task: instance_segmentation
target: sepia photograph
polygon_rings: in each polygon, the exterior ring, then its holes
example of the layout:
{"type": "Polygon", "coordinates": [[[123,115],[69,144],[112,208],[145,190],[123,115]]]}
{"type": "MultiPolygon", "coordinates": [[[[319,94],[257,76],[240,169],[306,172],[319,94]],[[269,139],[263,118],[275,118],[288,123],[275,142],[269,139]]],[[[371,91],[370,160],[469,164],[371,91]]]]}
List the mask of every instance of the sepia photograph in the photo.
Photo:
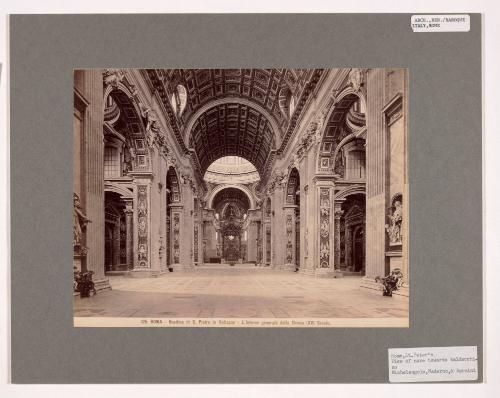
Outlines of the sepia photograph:
{"type": "Polygon", "coordinates": [[[73,311],[75,327],[295,327],[301,328],[346,327],[409,328],[410,266],[408,262],[408,69],[355,67],[323,69],[74,69],[73,158],[73,311]]]}

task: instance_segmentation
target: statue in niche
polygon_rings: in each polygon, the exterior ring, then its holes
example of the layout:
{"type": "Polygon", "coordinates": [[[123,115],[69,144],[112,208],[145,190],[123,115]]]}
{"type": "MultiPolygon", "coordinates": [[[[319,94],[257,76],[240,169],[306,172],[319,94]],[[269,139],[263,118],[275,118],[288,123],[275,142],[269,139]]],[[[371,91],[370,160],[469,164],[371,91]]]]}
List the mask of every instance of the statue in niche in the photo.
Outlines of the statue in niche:
{"type": "Polygon", "coordinates": [[[74,192],[74,204],[73,223],[74,227],[73,246],[80,246],[82,241],[83,232],[85,231],[87,223],[91,222],[85,215],[81,206],[80,200],[78,195],[74,192]]]}
{"type": "Polygon", "coordinates": [[[394,203],[393,210],[392,214],[388,216],[390,223],[385,225],[385,227],[389,237],[390,243],[401,243],[402,239],[401,229],[402,223],[403,213],[402,204],[401,200],[395,200],[394,203]]]}

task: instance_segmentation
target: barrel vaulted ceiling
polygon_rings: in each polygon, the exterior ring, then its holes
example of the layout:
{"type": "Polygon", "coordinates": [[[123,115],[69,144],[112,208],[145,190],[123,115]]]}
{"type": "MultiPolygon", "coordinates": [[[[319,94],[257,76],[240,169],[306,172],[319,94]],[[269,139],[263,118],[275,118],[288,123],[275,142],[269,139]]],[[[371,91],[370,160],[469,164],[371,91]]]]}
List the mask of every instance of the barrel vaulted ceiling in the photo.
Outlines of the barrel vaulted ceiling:
{"type": "Polygon", "coordinates": [[[202,170],[206,170],[212,162],[224,156],[234,155],[243,157],[249,161],[260,171],[264,168],[270,149],[274,149],[275,145],[274,133],[268,120],[259,112],[252,107],[236,103],[229,103],[212,107],[200,115],[193,126],[190,138],[190,146],[194,148],[198,157],[202,170]]]}
{"type": "Polygon", "coordinates": [[[174,125],[174,132],[184,149],[193,148],[203,174],[212,162],[223,156],[240,156],[253,163],[262,176],[272,149],[276,150],[289,136],[296,123],[297,116],[323,70],[311,69],[155,69],[147,71],[147,75],[159,94],[170,117],[170,123],[174,125]],[[187,99],[185,107],[181,112],[178,106],[172,106],[172,98],[179,86],[184,86],[187,99]]]}

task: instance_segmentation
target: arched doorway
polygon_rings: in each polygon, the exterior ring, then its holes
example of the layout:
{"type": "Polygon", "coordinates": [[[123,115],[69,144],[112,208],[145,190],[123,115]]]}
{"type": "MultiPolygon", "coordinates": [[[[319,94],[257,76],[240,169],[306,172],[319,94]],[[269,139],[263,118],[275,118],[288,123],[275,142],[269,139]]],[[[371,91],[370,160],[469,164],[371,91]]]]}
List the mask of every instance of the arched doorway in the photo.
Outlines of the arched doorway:
{"type": "Polygon", "coordinates": [[[342,215],[339,220],[340,224],[340,244],[339,263],[341,271],[354,272],[364,275],[365,271],[365,242],[366,208],[365,195],[362,193],[356,193],[346,196],[342,204],[342,215]]]}
{"type": "Polygon", "coordinates": [[[286,195],[287,221],[286,232],[287,230],[287,240],[286,249],[287,263],[292,263],[295,267],[295,271],[298,271],[300,267],[300,176],[297,168],[293,168],[290,173],[288,178],[286,195]],[[290,231],[290,225],[289,220],[292,220],[292,228],[290,231]],[[287,210],[291,206],[292,211],[287,210]]]}
{"type": "Polygon", "coordinates": [[[173,269],[172,265],[180,261],[179,254],[180,256],[179,230],[180,226],[179,221],[179,212],[175,212],[175,205],[181,203],[181,196],[179,182],[176,171],[175,171],[174,167],[169,167],[166,177],[166,188],[165,192],[166,198],[165,202],[166,204],[166,237],[165,241],[166,257],[166,265],[171,272],[173,269]]]}
{"type": "Polygon", "coordinates": [[[255,234],[251,230],[249,221],[250,199],[244,191],[233,187],[229,187],[221,190],[216,193],[212,202],[213,210],[213,216],[212,223],[208,222],[210,228],[205,228],[206,234],[203,239],[207,242],[207,246],[213,253],[215,247],[216,256],[222,262],[238,263],[248,262],[248,251],[256,252],[257,248],[257,240],[255,234]],[[216,236],[209,236],[210,231],[216,236]]]}
{"type": "Polygon", "coordinates": [[[354,272],[363,272],[365,268],[365,245],[364,226],[359,226],[355,231],[353,236],[352,249],[352,267],[354,272]]]}
{"type": "Polygon", "coordinates": [[[105,191],[105,224],[104,228],[105,256],[105,272],[118,271],[125,271],[128,267],[127,260],[127,245],[131,245],[127,240],[126,205],[126,203],[118,193],[110,191],[105,191]]]}

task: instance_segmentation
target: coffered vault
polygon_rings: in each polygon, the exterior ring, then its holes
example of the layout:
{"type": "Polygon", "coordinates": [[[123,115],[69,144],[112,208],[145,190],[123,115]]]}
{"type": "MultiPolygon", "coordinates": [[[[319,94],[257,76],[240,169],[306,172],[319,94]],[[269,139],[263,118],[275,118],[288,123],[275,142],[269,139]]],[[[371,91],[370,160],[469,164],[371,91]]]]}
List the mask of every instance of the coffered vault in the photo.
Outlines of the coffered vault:
{"type": "Polygon", "coordinates": [[[312,69],[151,69],[146,71],[150,82],[158,94],[169,117],[175,135],[185,152],[194,154],[193,159],[198,166],[201,177],[212,162],[223,156],[241,156],[254,164],[261,176],[266,176],[275,152],[285,145],[295,125],[299,115],[323,70],[312,69]]]}

